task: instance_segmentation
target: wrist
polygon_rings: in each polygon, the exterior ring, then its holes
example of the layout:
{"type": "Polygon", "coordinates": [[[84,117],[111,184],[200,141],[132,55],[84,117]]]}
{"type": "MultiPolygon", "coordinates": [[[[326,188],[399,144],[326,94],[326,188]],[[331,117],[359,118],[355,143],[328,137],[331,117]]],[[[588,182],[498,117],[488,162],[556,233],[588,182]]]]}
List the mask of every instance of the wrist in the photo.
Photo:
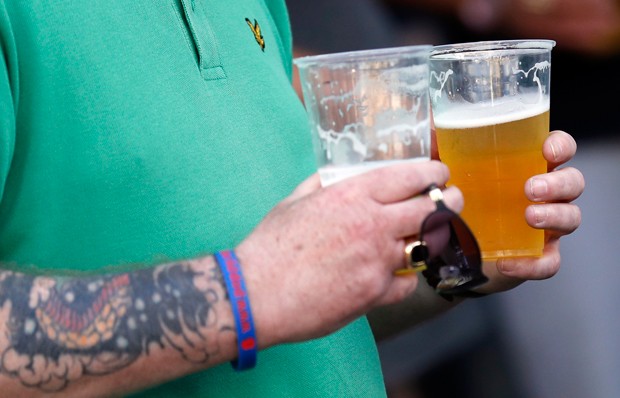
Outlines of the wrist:
{"type": "Polygon", "coordinates": [[[237,358],[231,362],[234,369],[238,371],[245,370],[253,368],[256,364],[258,346],[249,295],[247,290],[240,263],[234,251],[232,250],[224,250],[214,254],[216,261],[220,268],[233,314],[237,339],[237,358]]]}

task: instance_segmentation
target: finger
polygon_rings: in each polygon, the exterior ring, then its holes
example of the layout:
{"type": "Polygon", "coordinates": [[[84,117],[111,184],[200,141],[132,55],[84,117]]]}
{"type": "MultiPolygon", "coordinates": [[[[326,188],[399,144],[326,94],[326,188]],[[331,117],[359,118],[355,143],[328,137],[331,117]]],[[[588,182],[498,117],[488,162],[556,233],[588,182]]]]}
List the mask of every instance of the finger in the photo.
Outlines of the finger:
{"type": "Polygon", "coordinates": [[[543,144],[543,155],[548,163],[548,170],[550,171],[572,159],[576,152],[577,148],[577,144],[573,137],[564,131],[557,130],[551,132],[543,144]]]}
{"type": "MultiPolygon", "coordinates": [[[[410,199],[394,203],[383,207],[382,212],[390,229],[389,230],[396,238],[400,239],[415,235],[419,235],[421,226],[426,217],[438,207],[436,205],[427,194],[410,199]]],[[[463,197],[461,191],[456,187],[450,187],[443,190],[444,202],[447,207],[457,213],[461,211],[463,207],[463,197]]]]}
{"type": "Polygon", "coordinates": [[[568,167],[532,177],[526,183],[526,195],[529,200],[536,202],[553,202],[564,201],[569,202],[578,198],[583,192],[585,188],[585,180],[583,174],[578,170],[572,167],[568,167]]]}
{"type": "Polygon", "coordinates": [[[295,188],[291,194],[281,202],[284,203],[289,203],[318,190],[321,188],[320,178],[318,173],[314,173],[295,188]]]}
{"type": "Polygon", "coordinates": [[[555,231],[557,236],[567,235],[575,231],[580,225],[582,220],[581,211],[579,207],[573,204],[557,203],[551,203],[549,204],[543,204],[531,205],[526,208],[526,219],[529,225],[538,229],[543,229],[555,231]]]}
{"type": "Polygon", "coordinates": [[[414,272],[394,276],[392,281],[385,294],[377,304],[382,305],[394,304],[402,301],[409,296],[414,293],[418,284],[419,280],[418,274],[414,272]]]}
{"type": "Polygon", "coordinates": [[[561,258],[559,250],[559,239],[552,239],[547,242],[543,251],[543,255],[540,257],[504,258],[497,260],[496,264],[496,268],[503,277],[520,280],[542,280],[550,278],[559,271],[561,258]]]}
{"type": "Polygon", "coordinates": [[[495,261],[485,261],[483,265],[483,272],[489,279],[488,283],[475,290],[483,293],[493,293],[511,289],[528,280],[544,280],[552,277],[559,271],[561,258],[559,250],[559,239],[551,239],[546,244],[541,257],[502,258],[495,261]]]}
{"type": "Polygon", "coordinates": [[[447,166],[437,161],[430,161],[417,163],[409,162],[402,163],[373,170],[351,179],[355,179],[363,183],[371,198],[381,203],[392,203],[411,198],[421,192],[433,183],[439,186],[443,186],[448,181],[449,173],[447,166]]]}

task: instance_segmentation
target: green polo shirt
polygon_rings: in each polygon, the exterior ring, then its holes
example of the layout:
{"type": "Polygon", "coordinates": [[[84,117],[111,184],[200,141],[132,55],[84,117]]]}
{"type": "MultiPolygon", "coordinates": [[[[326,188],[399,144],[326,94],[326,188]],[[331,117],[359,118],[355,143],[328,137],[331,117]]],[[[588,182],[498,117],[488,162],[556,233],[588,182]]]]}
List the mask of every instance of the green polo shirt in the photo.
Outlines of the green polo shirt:
{"type": "MultiPolygon", "coordinates": [[[[304,109],[291,88],[291,38],[284,0],[238,0],[234,1],[180,0],[163,1],[7,0],[0,3],[0,262],[51,269],[97,270],[103,267],[142,264],[192,257],[237,245],[277,202],[315,170],[304,109]],[[264,41],[258,40],[245,19],[260,26],[264,41]]],[[[146,396],[221,397],[385,397],[377,352],[367,323],[364,317],[331,336],[304,343],[278,346],[260,352],[256,369],[236,374],[228,364],[181,379],[149,391],[146,396]]]]}

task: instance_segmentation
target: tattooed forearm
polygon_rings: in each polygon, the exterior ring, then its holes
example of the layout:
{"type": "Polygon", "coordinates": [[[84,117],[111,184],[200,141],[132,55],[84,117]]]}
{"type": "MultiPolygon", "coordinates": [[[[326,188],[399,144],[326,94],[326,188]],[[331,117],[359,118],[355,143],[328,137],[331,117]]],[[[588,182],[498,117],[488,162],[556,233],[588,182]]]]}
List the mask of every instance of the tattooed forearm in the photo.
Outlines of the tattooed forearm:
{"type": "Polygon", "coordinates": [[[9,271],[0,271],[0,326],[4,329],[6,338],[0,339],[0,372],[18,379],[22,384],[50,391],[59,391],[84,375],[105,375],[128,366],[154,348],[176,350],[185,360],[198,363],[207,362],[217,351],[217,334],[232,329],[230,325],[218,323],[216,304],[226,299],[218,267],[200,268],[190,263],[179,263],[115,275],[73,278],[36,277],[9,271]]]}

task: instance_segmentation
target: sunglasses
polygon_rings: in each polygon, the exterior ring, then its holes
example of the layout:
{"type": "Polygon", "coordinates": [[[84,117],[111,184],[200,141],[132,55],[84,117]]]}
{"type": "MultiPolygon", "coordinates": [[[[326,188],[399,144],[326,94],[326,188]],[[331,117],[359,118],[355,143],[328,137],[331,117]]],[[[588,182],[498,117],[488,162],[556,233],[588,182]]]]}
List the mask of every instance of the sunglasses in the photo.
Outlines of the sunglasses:
{"type": "Polygon", "coordinates": [[[482,261],[480,248],[474,235],[462,218],[445,205],[442,192],[434,183],[425,190],[436,205],[436,210],[429,214],[423,221],[418,241],[408,244],[406,248],[406,253],[410,269],[422,271],[428,282],[439,294],[446,295],[477,296],[482,295],[469,290],[489,281],[482,271],[482,261]]]}

